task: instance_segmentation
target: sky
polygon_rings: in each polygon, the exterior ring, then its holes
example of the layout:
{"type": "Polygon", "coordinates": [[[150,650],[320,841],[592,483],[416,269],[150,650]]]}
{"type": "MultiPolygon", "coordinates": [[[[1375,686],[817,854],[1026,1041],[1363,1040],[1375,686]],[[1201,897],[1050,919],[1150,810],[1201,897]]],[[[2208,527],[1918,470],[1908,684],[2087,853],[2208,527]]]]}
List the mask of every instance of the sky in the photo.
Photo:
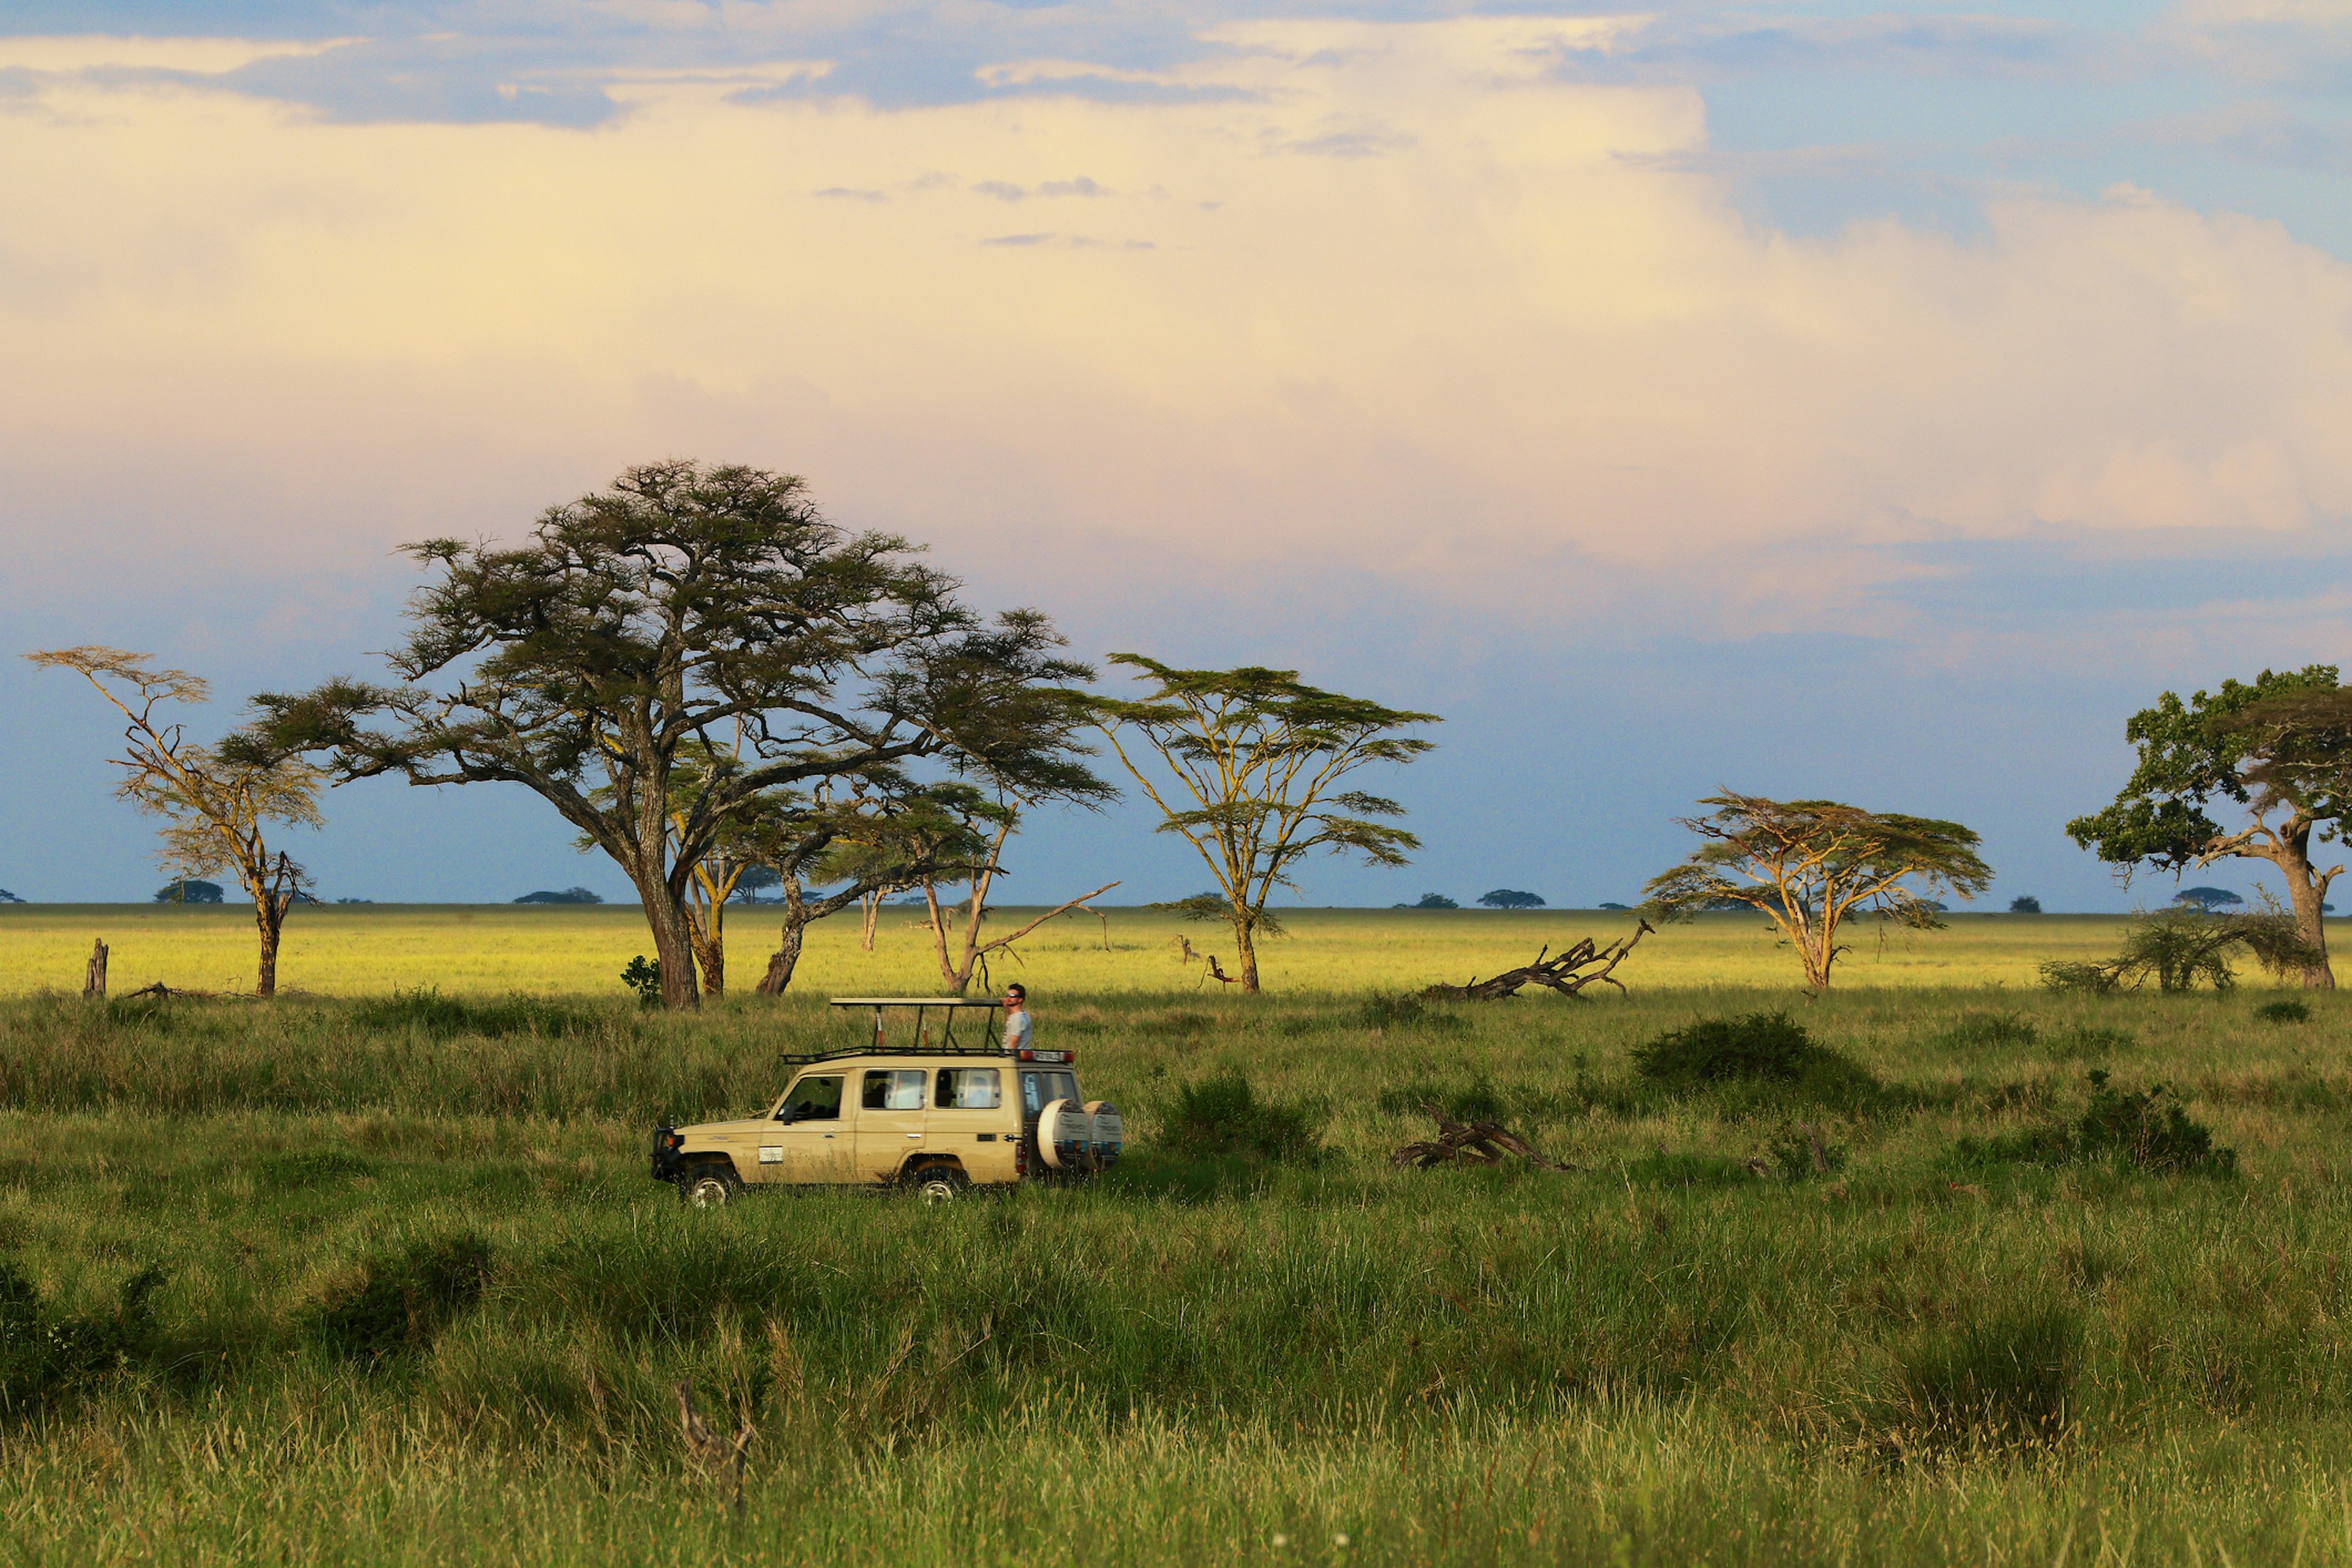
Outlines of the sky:
{"type": "MultiPolygon", "coordinates": [[[[1589,7],[864,0],[171,4],[0,2],[0,606],[12,652],[96,641],[152,653],[215,683],[189,733],[228,728],[245,694],[381,668],[418,574],[395,547],[423,536],[519,537],[541,510],[659,457],[698,457],[803,474],[830,517],[918,539],[982,608],[1042,607],[1087,658],[1133,648],[1182,665],[1276,665],[1337,689],[1441,715],[1434,753],[1370,784],[1403,801],[1424,848],[1404,870],[1309,864],[1301,901],[1360,905],[1523,888],[1562,906],[1631,900],[1692,843],[1673,820],[1718,786],[1955,818],[1982,833],[1995,892],[2085,910],[2169,897],[2169,882],[2123,887],[2062,833],[2128,773],[2124,720],[2161,692],[2346,657],[2352,603],[2352,0],[2226,0],[1893,11],[1836,3],[1589,7]]],[[[142,898],[160,882],[151,826],[109,795],[110,712],[68,675],[0,660],[0,887],[38,901],[142,898]]],[[[626,881],[517,790],[339,789],[324,829],[289,840],[330,897],[488,901],[578,882],[619,899],[626,881]]],[[[1204,875],[1135,805],[1042,816],[1008,855],[1012,899],[1062,898],[1119,876],[1114,903],[1194,892],[1204,875]]],[[[2194,879],[2250,891],[2243,866],[2194,879]]]]}

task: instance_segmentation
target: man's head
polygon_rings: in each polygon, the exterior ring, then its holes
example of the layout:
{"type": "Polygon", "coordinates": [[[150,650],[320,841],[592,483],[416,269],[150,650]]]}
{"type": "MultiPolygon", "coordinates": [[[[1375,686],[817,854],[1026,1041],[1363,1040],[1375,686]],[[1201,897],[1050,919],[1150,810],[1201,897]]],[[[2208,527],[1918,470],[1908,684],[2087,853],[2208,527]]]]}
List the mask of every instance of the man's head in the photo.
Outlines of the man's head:
{"type": "Polygon", "coordinates": [[[1025,987],[1019,984],[1013,984],[1006,987],[1003,999],[1003,1005],[1008,1008],[1025,1007],[1025,987]]]}

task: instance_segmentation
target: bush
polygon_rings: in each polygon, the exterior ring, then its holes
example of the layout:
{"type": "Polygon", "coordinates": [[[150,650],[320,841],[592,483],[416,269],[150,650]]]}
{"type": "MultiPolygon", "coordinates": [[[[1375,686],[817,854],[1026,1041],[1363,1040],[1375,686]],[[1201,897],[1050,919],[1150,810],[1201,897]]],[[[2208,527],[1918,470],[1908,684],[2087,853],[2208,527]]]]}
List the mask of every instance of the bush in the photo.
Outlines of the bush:
{"type": "Polygon", "coordinates": [[[356,1360],[378,1361],[401,1352],[428,1350],[443,1331],[480,1300],[487,1281],[490,1250],[477,1235],[416,1241],[399,1254],[366,1259],[329,1288],[309,1314],[310,1326],[322,1344],[356,1360]]]}
{"type": "Polygon", "coordinates": [[[1163,1114],[1160,1141],[1170,1153],[1186,1157],[1237,1155],[1275,1162],[1310,1157],[1318,1151],[1316,1129],[1306,1109],[1261,1100],[1244,1074],[1231,1068],[1212,1077],[1179,1086],[1176,1098],[1163,1114]]]}
{"type": "Polygon", "coordinates": [[[552,905],[598,905],[604,901],[602,896],[590,889],[579,886],[560,891],[541,890],[519,897],[512,901],[517,904],[552,905]]]}
{"type": "Polygon", "coordinates": [[[1431,892],[1423,895],[1414,902],[1394,904],[1391,908],[1420,910],[1454,910],[1460,907],[1458,902],[1440,893],[1431,892]]]}
{"type": "Polygon", "coordinates": [[[2085,1079],[2092,1091],[2082,1117],[2072,1121],[2049,1121],[2011,1131],[1986,1140],[1963,1138],[1955,1145],[1955,1157],[1962,1163],[1979,1166],[2011,1163],[2056,1164],[2076,1160],[2104,1159],[2155,1172],[2225,1176],[2234,1174],[2238,1163],[2234,1151],[2214,1145],[2211,1129],[2189,1117],[2175,1091],[2161,1082],[2137,1094],[2112,1088],[2108,1072],[2094,1068],[2085,1079]]]}
{"type": "Polygon", "coordinates": [[[2220,992],[2234,984],[2230,958],[2242,947],[2273,973],[2285,973],[2301,966],[2310,956],[2292,918],[2274,910],[2257,914],[2228,915],[2201,914],[2183,906],[2140,918],[2127,931],[2123,950],[2115,959],[2095,963],[2052,961],[2041,965],[2042,983],[2052,991],[2105,994],[2122,989],[2139,989],[2153,978],[2162,993],[2185,993],[2204,984],[2220,992]]]}
{"type": "Polygon", "coordinates": [[[2281,1024],[2307,1022],[2310,1016],[2310,1009],[2306,1004],[2300,1000],[2282,998],[2263,1003],[2254,1009],[2256,1016],[2269,1022],[2281,1024]]]}
{"type": "Polygon", "coordinates": [[[1539,896],[1527,891],[1506,889],[1496,889],[1483,895],[1476,901],[1483,907],[1499,910],[1527,910],[1546,908],[1546,901],[1539,896]]]}
{"type": "Polygon", "coordinates": [[[2235,1151],[2214,1146],[2211,1129],[2189,1117],[2174,1091],[2162,1082],[2137,1094],[2112,1089],[2106,1071],[2095,1069],[2087,1075],[2093,1092],[2076,1132],[2084,1154],[2112,1156],[2146,1170],[2230,1175],[2237,1169],[2235,1151]]]}
{"type": "Polygon", "coordinates": [[[120,1289],[112,1313],[102,1315],[76,1315],[58,1311],[12,1260],[0,1258],[0,1414],[12,1415],[80,1382],[152,1358],[156,1344],[150,1300],[166,1279],[163,1270],[152,1266],[134,1274],[120,1289]]]}
{"type": "Polygon", "coordinates": [[[221,904],[224,900],[224,890],[221,885],[207,880],[186,879],[165,885],[154,893],[152,900],[161,903],[184,903],[221,904]]]}
{"type": "Polygon", "coordinates": [[[2020,915],[2038,915],[2044,912],[2039,899],[2032,896],[2021,896],[2011,900],[2008,912],[2020,915]]]}
{"type": "Polygon", "coordinates": [[[661,966],[658,960],[648,961],[643,954],[638,954],[625,966],[620,976],[624,984],[635,991],[641,1005],[649,1008],[658,1006],[661,1001],[661,966]]]}
{"type": "Polygon", "coordinates": [[[2053,1308],[2032,1308],[1976,1318],[1958,1329],[1932,1335],[1904,1359],[1895,1406],[1888,1414],[1905,1439],[1934,1447],[2005,1449],[2053,1443],[2063,1436],[2082,1357],[2080,1327],[2070,1314],[2053,1308]]]}

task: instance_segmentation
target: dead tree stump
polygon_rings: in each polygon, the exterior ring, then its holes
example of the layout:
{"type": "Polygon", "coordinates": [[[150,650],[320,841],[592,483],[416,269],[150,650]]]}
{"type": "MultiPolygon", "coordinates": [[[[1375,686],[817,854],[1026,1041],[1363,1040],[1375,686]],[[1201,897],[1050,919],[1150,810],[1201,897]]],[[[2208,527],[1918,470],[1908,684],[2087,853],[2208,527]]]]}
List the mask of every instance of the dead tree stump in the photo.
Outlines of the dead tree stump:
{"type": "Polygon", "coordinates": [[[107,992],[109,950],[103,940],[95,940],[92,952],[87,963],[83,995],[87,998],[103,999],[107,992]]]}

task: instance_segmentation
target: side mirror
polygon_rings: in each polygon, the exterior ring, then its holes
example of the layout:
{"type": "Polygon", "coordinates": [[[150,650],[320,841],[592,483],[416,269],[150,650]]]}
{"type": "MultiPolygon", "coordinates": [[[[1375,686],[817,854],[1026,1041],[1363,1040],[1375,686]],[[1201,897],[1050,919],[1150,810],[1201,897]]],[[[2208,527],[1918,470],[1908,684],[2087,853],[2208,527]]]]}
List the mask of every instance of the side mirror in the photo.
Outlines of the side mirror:
{"type": "Polygon", "coordinates": [[[786,1105],[777,1114],[775,1120],[780,1123],[789,1125],[796,1120],[799,1112],[803,1108],[792,1105],[786,1105]]]}

